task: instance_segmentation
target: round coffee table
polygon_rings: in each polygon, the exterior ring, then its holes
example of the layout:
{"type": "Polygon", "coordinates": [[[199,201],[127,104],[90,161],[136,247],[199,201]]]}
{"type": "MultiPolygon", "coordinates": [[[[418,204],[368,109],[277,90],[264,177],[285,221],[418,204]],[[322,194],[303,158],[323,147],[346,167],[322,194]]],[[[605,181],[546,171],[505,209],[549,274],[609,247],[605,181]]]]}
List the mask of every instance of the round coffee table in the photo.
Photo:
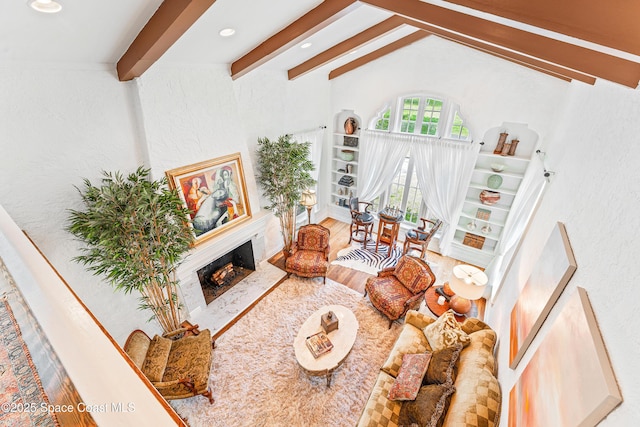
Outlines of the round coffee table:
{"type": "Polygon", "coordinates": [[[294,347],[296,359],[301,368],[309,375],[318,376],[326,376],[328,388],[330,386],[332,374],[345,360],[354,345],[359,325],[355,316],[348,308],[338,305],[329,305],[322,307],[312,314],[302,325],[294,341],[294,347]],[[338,329],[332,331],[327,334],[333,345],[332,350],[315,359],[305,343],[306,338],[323,330],[321,326],[321,316],[331,310],[338,319],[338,329]]]}

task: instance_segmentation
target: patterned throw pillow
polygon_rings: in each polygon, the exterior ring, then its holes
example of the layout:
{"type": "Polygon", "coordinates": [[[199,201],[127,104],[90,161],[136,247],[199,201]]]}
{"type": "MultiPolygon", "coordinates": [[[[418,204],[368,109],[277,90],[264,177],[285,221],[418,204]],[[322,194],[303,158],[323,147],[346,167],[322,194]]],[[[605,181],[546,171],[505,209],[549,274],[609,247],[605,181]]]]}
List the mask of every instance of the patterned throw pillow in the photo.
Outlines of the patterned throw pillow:
{"type": "Polygon", "coordinates": [[[456,390],[451,384],[435,384],[421,387],[415,400],[404,402],[400,410],[398,426],[409,426],[417,424],[418,426],[437,427],[442,426],[450,402],[451,396],[456,390]]]}
{"type": "Polygon", "coordinates": [[[455,317],[453,310],[449,310],[443,314],[434,322],[424,328],[424,333],[431,347],[434,351],[453,346],[457,343],[461,343],[464,347],[470,343],[470,338],[467,333],[464,332],[455,317]]]}
{"type": "Polygon", "coordinates": [[[396,379],[389,392],[388,398],[392,400],[411,400],[415,399],[421,387],[423,378],[427,370],[431,355],[430,353],[422,353],[420,354],[405,354],[403,357],[402,365],[396,379]]]}
{"type": "Polygon", "coordinates": [[[458,343],[452,347],[448,347],[444,349],[433,352],[426,374],[423,379],[423,385],[436,384],[453,384],[456,380],[458,369],[458,362],[460,354],[463,348],[462,344],[458,343]]]}
{"type": "Polygon", "coordinates": [[[156,335],[151,340],[144,363],[142,367],[142,370],[149,380],[153,382],[157,382],[161,381],[165,370],[172,344],[172,340],[156,335]]]}

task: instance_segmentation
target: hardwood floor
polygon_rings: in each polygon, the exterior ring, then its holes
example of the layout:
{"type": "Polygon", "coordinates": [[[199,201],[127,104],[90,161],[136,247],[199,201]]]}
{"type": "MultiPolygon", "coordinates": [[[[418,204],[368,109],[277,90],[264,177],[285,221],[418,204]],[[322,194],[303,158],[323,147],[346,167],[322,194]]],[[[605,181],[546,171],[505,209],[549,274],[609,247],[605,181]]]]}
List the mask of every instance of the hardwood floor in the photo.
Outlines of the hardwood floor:
{"type": "MultiPolygon", "coordinates": [[[[332,218],[328,218],[319,223],[329,229],[331,234],[330,239],[330,248],[329,261],[335,260],[339,251],[349,246],[349,232],[350,224],[339,221],[332,218]]],[[[328,272],[327,277],[333,280],[364,294],[364,288],[367,278],[372,277],[369,274],[345,267],[336,265],[331,265],[328,272]]],[[[436,277],[436,285],[440,285],[447,281],[450,276],[453,267],[461,262],[452,258],[442,256],[436,253],[429,251],[426,256],[427,261],[429,262],[436,277]]],[[[475,306],[473,310],[475,316],[483,320],[486,301],[483,299],[474,302],[475,306]]],[[[284,256],[280,252],[269,260],[270,263],[284,270],[284,256]]]]}

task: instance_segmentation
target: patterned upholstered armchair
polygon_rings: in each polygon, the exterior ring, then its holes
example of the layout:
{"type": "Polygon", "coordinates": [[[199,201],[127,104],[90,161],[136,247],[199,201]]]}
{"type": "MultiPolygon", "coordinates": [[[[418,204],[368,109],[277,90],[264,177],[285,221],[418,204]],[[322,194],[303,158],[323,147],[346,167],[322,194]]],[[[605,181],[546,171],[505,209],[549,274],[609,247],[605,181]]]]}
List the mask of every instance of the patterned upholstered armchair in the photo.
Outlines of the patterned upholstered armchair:
{"type": "Polygon", "coordinates": [[[299,228],[297,242],[294,244],[292,254],[286,259],[285,266],[285,270],[290,274],[294,274],[301,277],[323,277],[323,282],[326,282],[326,276],[329,265],[328,257],[329,255],[329,244],[330,230],[323,226],[318,224],[310,224],[299,228]]]}
{"type": "Polygon", "coordinates": [[[371,277],[366,281],[364,297],[368,294],[372,305],[389,319],[389,329],[394,321],[404,316],[408,310],[417,305],[424,296],[425,292],[435,281],[435,276],[426,262],[419,258],[407,255],[403,255],[395,266],[379,271],[377,277],[371,277]]]}
{"type": "Polygon", "coordinates": [[[209,380],[212,358],[212,349],[215,344],[208,329],[198,330],[196,325],[190,332],[181,338],[174,340],[156,335],[152,340],[143,330],[136,330],[131,333],[125,344],[124,349],[134,363],[156,388],[165,399],[181,399],[201,395],[207,397],[210,403],[214,402],[209,385],[209,380]]]}

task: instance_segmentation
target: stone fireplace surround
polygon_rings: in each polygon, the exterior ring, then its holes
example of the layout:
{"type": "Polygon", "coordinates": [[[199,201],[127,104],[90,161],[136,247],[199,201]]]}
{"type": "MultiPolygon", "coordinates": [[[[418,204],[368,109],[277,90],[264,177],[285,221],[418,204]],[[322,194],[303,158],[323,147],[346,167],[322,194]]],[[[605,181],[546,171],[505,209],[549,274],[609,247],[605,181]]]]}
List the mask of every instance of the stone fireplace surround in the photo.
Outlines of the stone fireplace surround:
{"type": "Polygon", "coordinates": [[[177,276],[181,284],[181,297],[187,318],[194,323],[198,323],[201,328],[209,328],[213,334],[220,330],[242,313],[286,275],[286,273],[268,262],[265,252],[265,231],[268,213],[260,212],[248,220],[193,248],[184,261],[177,270],[177,276]],[[256,270],[243,280],[207,306],[198,276],[197,271],[223,255],[248,241],[252,241],[256,270]]]}

